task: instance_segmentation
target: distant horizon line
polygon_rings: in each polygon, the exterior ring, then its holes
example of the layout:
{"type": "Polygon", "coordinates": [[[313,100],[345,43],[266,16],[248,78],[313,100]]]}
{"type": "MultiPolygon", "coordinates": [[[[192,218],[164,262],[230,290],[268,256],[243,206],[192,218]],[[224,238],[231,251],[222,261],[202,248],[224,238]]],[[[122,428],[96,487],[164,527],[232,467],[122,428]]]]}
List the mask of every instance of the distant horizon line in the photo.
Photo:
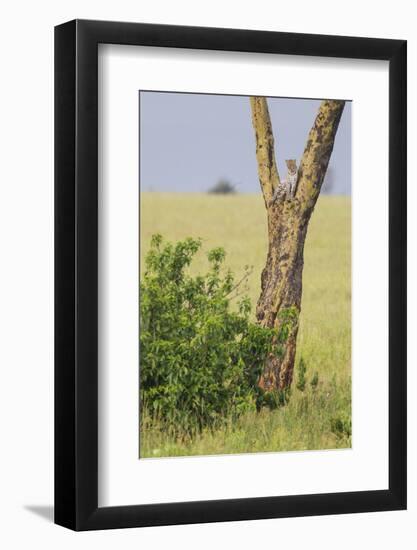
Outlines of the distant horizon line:
{"type": "MultiPolygon", "coordinates": [[[[161,194],[196,194],[220,196],[226,196],[249,195],[255,195],[262,194],[261,188],[259,191],[238,191],[231,193],[217,193],[208,191],[175,191],[144,189],[140,189],[140,193],[161,194]]],[[[326,195],[327,196],[351,196],[351,193],[347,192],[321,192],[320,196],[326,195]]]]}

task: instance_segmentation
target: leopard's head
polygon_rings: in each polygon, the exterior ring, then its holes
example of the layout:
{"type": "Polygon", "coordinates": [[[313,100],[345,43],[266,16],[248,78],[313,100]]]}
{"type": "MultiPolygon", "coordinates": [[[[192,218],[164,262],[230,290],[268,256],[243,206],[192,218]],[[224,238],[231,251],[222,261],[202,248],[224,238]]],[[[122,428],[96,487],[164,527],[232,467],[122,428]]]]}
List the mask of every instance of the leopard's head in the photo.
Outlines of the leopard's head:
{"type": "Polygon", "coordinates": [[[296,160],[294,159],[290,159],[285,161],[289,172],[293,174],[295,174],[297,171],[297,167],[296,160]]]}

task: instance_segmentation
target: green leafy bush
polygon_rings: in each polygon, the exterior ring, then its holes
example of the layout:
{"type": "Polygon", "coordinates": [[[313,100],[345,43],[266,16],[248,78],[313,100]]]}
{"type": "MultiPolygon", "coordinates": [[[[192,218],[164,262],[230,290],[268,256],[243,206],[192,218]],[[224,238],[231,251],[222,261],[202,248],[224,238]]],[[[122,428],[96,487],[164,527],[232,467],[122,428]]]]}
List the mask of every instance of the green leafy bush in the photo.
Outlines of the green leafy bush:
{"type": "Polygon", "coordinates": [[[140,287],[140,385],[141,407],[161,422],[165,429],[178,433],[192,434],[206,427],[216,427],[256,408],[259,391],[257,383],[263,363],[272,346],[273,330],[260,327],[249,320],[251,307],[248,297],[242,297],[238,300],[236,309],[231,309],[231,300],[237,298],[241,282],[235,283],[233,274],[223,268],[225,253],[221,247],[208,252],[209,268],[207,274],[191,277],[187,269],[201,245],[201,241],[189,238],[174,244],[163,241],[161,235],[154,235],[145,262],[146,268],[140,287]]]}

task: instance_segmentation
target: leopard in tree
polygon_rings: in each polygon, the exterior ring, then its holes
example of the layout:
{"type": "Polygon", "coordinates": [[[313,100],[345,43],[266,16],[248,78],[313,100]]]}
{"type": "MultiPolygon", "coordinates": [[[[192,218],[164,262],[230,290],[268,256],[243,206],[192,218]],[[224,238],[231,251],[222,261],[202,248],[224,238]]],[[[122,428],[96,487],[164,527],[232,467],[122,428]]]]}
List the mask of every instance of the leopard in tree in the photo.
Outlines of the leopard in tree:
{"type": "Polygon", "coordinates": [[[270,202],[270,205],[278,199],[284,200],[294,198],[295,194],[298,174],[297,164],[295,159],[290,159],[285,161],[287,166],[287,176],[285,180],[280,181],[280,185],[278,185],[270,202]]]}

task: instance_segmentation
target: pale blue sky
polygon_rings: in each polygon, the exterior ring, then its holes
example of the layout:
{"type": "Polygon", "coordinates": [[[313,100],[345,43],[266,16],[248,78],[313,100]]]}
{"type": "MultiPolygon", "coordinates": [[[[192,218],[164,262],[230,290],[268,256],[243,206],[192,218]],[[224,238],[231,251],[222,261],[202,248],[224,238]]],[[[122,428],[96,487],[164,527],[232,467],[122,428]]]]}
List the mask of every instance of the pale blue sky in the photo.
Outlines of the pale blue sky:
{"type": "MultiPolygon", "coordinates": [[[[140,181],[142,191],[156,191],[205,192],[220,179],[226,179],[235,185],[238,192],[245,193],[260,192],[257,170],[254,133],[251,122],[249,98],[245,96],[236,96],[156,92],[140,92],[140,181]]],[[[309,131],[313,123],[320,104],[320,100],[279,98],[268,98],[268,102],[275,139],[276,156],[281,177],[286,175],[285,159],[296,158],[298,163],[302,155],[309,131]]],[[[329,180],[328,191],[339,194],[351,194],[351,103],[347,101],[336,138],[328,172],[329,180]]]]}

